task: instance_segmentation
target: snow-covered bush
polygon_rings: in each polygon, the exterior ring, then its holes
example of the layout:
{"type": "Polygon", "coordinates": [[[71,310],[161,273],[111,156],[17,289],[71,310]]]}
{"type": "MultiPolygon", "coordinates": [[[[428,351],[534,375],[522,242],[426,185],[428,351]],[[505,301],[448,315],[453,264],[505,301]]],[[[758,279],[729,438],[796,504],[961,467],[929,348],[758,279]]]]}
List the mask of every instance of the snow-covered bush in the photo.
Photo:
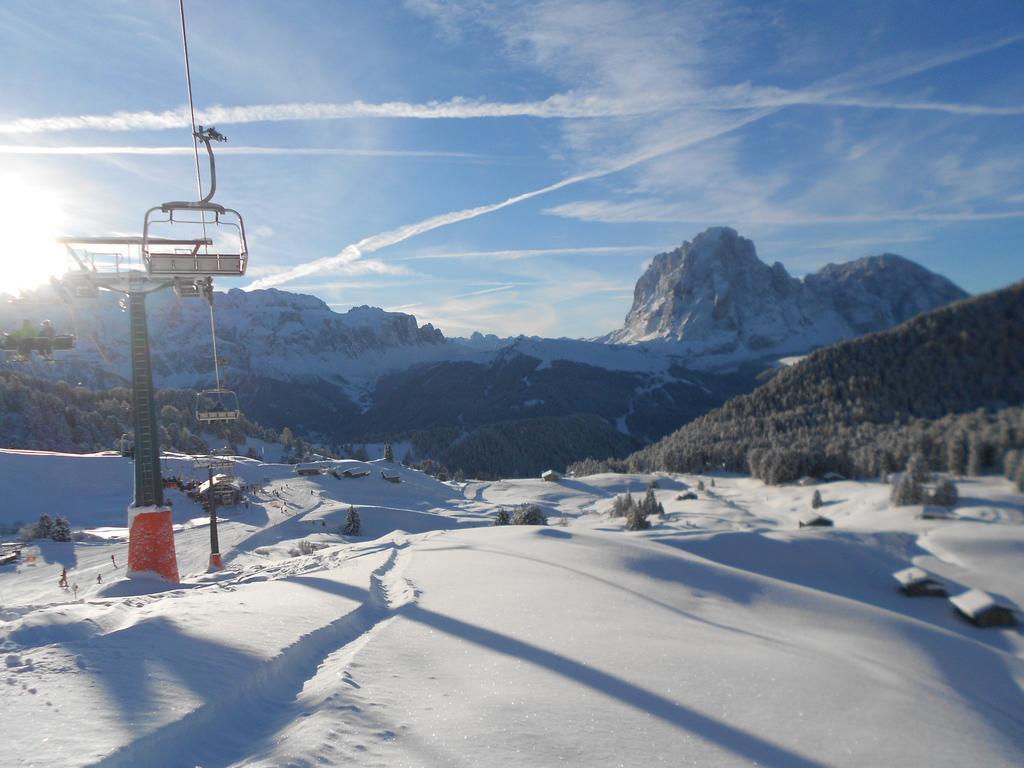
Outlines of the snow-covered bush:
{"type": "Polygon", "coordinates": [[[359,536],[361,531],[361,522],[360,517],[354,506],[350,505],[342,530],[342,534],[346,536],[359,536]]]}
{"type": "Polygon", "coordinates": [[[507,509],[499,508],[492,525],[496,526],[511,525],[511,516],[507,509]]]}
{"type": "Polygon", "coordinates": [[[817,509],[821,507],[823,503],[820,491],[816,489],[812,495],[811,504],[812,509],[817,509]]]}
{"type": "Polygon", "coordinates": [[[547,518],[539,506],[535,505],[521,505],[515,509],[511,521],[513,525],[547,525],[547,518]]]}
{"type": "Polygon", "coordinates": [[[293,557],[312,554],[322,547],[306,539],[299,541],[296,547],[289,550],[289,555],[293,557]]]}
{"type": "Polygon", "coordinates": [[[955,484],[949,479],[944,479],[940,481],[931,497],[931,503],[939,506],[950,507],[955,506],[958,500],[958,493],[955,484]]]}

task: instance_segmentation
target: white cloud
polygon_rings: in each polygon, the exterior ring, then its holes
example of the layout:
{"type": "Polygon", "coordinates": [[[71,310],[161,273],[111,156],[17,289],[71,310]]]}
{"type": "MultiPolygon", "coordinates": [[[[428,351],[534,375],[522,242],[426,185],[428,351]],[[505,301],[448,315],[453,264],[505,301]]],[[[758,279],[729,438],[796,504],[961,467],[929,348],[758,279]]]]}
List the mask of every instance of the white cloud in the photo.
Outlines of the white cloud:
{"type": "MultiPolygon", "coordinates": [[[[478,159],[484,159],[489,156],[474,153],[447,151],[374,149],[370,148],[345,148],[233,146],[227,146],[216,149],[216,155],[234,154],[239,155],[371,157],[424,158],[432,157],[478,159]]],[[[69,155],[73,156],[150,155],[156,156],[171,155],[193,155],[193,148],[184,146],[58,146],[0,145],[0,155],[69,155]]]]}

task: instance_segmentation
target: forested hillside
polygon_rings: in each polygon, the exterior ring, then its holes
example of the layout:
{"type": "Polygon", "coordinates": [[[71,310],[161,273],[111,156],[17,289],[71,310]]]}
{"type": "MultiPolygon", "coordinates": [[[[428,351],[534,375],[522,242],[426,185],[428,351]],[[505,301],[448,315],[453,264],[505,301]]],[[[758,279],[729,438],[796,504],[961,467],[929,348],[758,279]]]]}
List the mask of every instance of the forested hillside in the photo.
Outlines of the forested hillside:
{"type": "MultiPolygon", "coordinates": [[[[804,475],[835,471],[850,476],[869,476],[903,467],[910,453],[922,452],[934,469],[958,471],[964,463],[975,469],[1000,466],[1007,452],[1024,444],[1024,396],[1024,282],[1002,290],[966,300],[920,316],[892,329],[819,350],[750,394],[736,398],[622,462],[610,462],[607,467],[640,470],[698,471],[711,468],[750,472],[771,482],[784,482],[804,475]]],[[[600,462],[584,462],[572,468],[577,471],[601,466],[600,462]]]]}
{"type": "MultiPolygon", "coordinates": [[[[48,382],[15,373],[0,371],[0,446],[66,452],[88,452],[113,449],[117,440],[132,429],[129,389],[113,389],[97,392],[62,382],[48,382]]],[[[243,444],[247,436],[276,442],[278,435],[245,418],[231,424],[219,426],[203,425],[202,430],[194,415],[193,393],[179,390],[160,390],[157,397],[160,425],[160,441],[162,449],[194,453],[206,452],[211,447],[243,444]],[[219,439],[214,446],[208,445],[204,438],[212,435],[219,439]]]]}

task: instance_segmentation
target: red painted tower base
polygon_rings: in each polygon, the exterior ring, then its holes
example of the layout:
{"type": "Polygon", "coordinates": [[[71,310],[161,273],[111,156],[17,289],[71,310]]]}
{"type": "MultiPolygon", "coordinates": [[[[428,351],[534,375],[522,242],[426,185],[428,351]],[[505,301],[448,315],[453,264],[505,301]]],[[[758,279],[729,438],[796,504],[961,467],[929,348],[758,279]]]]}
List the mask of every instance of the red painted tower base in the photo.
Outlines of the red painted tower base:
{"type": "Polygon", "coordinates": [[[158,577],[173,583],[180,581],[176,558],[171,513],[170,509],[155,507],[130,507],[128,511],[129,521],[129,543],[127,577],[158,577]]]}
{"type": "Polygon", "coordinates": [[[224,569],[222,557],[220,553],[211,553],[209,563],[208,571],[219,571],[224,569]]]}

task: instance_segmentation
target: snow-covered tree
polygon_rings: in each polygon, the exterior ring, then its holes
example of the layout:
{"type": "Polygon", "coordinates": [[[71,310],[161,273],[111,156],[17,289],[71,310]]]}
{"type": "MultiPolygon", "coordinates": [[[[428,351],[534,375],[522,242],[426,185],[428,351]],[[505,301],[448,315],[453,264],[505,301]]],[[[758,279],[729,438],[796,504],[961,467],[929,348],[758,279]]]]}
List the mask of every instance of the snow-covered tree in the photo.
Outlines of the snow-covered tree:
{"type": "Polygon", "coordinates": [[[821,490],[815,489],[811,499],[811,505],[812,509],[817,509],[821,507],[823,503],[820,491],[821,490]]]}
{"type": "Polygon", "coordinates": [[[361,535],[361,522],[360,517],[354,506],[350,506],[342,530],[342,534],[346,536],[357,536],[361,535]]]}
{"type": "Polygon", "coordinates": [[[920,484],[908,469],[901,475],[897,483],[893,486],[890,497],[893,506],[906,506],[924,503],[924,494],[920,484]]]}
{"type": "Polygon", "coordinates": [[[53,523],[51,535],[52,541],[63,542],[68,542],[72,540],[70,524],[68,520],[64,517],[58,516],[53,523]]]}
{"type": "Polygon", "coordinates": [[[906,474],[908,474],[918,483],[926,483],[930,478],[930,473],[927,460],[923,453],[919,452],[915,452],[909,459],[906,468],[906,474]]]}
{"type": "Polygon", "coordinates": [[[962,476],[966,473],[967,465],[967,454],[964,435],[960,432],[951,432],[946,444],[946,452],[947,468],[950,473],[958,476],[962,476]]]}
{"type": "Polygon", "coordinates": [[[384,459],[389,462],[394,462],[394,455],[391,443],[385,443],[384,448],[384,459]]]}
{"type": "Polygon", "coordinates": [[[40,517],[36,527],[36,537],[44,539],[49,539],[53,537],[54,522],[49,515],[43,513],[40,517]]]}
{"type": "Polygon", "coordinates": [[[958,500],[958,493],[955,485],[952,480],[947,478],[940,481],[931,497],[931,502],[937,505],[947,507],[954,507],[958,500]]]}
{"type": "Polygon", "coordinates": [[[610,517],[621,517],[627,515],[631,509],[635,508],[635,501],[630,492],[623,494],[617,495],[613,502],[610,512],[610,517]]]}
{"type": "Polygon", "coordinates": [[[640,506],[635,506],[626,514],[625,530],[632,531],[643,530],[649,528],[651,524],[648,519],[648,514],[646,510],[647,504],[642,502],[640,506]]]}

